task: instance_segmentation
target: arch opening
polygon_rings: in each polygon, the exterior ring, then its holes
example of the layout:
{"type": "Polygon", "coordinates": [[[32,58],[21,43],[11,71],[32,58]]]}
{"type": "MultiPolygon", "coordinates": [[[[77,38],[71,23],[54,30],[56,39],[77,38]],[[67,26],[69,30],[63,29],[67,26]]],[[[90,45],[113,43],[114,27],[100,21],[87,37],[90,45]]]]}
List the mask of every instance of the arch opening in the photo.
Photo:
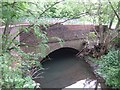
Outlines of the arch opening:
{"type": "Polygon", "coordinates": [[[79,52],[79,51],[73,48],[67,47],[63,47],[65,48],[61,48],[54,51],[47,55],[41,62],[42,63],[48,60],[57,60],[55,59],[59,60],[57,59],[62,59],[75,58],[77,53],[79,52]]]}
{"type": "Polygon", "coordinates": [[[67,47],[64,48],[61,48],[54,51],[49,54],[48,55],[47,57],[42,60],[43,63],[42,64],[44,69],[39,71],[39,72],[34,75],[34,77],[38,76],[37,77],[39,78],[35,78],[35,82],[40,83],[41,87],[41,88],[45,89],[43,88],[57,88],[65,90],[63,89],[65,88],[74,88],[79,85],[79,88],[83,88],[84,87],[85,89],[85,85],[88,89],[88,85],[91,89],[91,85],[90,87],[91,84],[93,88],[96,84],[96,77],[93,72],[89,65],[83,60],[76,60],[76,55],[79,51],[75,49],[67,47]],[[48,56],[50,57],[51,57],[52,61],[51,60],[47,60],[47,61],[44,59],[48,59],[48,56]]]}
{"type": "Polygon", "coordinates": [[[76,55],[79,51],[75,49],[71,48],[67,48],[69,47],[65,48],[61,48],[54,51],[49,54],[48,55],[45,59],[47,59],[48,56],[52,58],[52,60],[48,60],[43,62],[42,65],[44,69],[39,71],[40,72],[36,73],[35,77],[41,77],[33,80],[37,81],[36,82],[41,84],[41,88],[62,88],[62,89],[73,84],[82,80],[87,80],[87,79],[91,80],[95,80],[96,78],[91,70],[91,69],[87,63],[83,60],[77,60],[79,59],[78,57],[76,61],[76,55]]]}

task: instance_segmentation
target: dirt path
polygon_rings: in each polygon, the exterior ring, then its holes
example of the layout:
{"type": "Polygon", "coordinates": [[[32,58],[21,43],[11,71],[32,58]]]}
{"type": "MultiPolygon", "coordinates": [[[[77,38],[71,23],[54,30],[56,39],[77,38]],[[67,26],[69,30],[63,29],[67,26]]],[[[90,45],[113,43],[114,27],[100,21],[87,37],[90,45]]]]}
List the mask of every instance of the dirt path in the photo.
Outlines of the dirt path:
{"type": "MultiPolygon", "coordinates": [[[[82,79],[82,81],[88,79],[86,80],[90,80],[90,82],[89,83],[94,80],[96,80],[96,78],[88,64],[84,61],[83,60],[69,59],[63,59],[59,60],[60,59],[56,60],[47,61],[43,63],[43,68],[44,66],[45,70],[43,70],[39,73],[44,72],[40,75],[43,77],[35,80],[40,83],[41,83],[41,87],[44,88],[65,88],[74,85],[75,88],[75,83],[80,82],[82,79]]],[[[77,85],[76,88],[78,87],[77,85]]],[[[83,88],[82,86],[81,88],[83,88]]]]}

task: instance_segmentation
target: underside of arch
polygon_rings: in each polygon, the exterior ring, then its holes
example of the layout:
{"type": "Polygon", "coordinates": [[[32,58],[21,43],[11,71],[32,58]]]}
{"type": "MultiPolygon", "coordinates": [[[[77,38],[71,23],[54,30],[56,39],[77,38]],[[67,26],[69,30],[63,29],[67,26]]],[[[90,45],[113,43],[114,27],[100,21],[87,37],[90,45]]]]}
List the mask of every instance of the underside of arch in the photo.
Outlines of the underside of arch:
{"type": "Polygon", "coordinates": [[[53,60],[58,59],[56,60],[61,59],[64,58],[62,59],[69,58],[76,57],[76,55],[79,51],[73,48],[69,47],[62,47],[64,48],[60,48],[56,50],[55,50],[47,55],[41,62],[42,63],[48,60],[53,60]]]}

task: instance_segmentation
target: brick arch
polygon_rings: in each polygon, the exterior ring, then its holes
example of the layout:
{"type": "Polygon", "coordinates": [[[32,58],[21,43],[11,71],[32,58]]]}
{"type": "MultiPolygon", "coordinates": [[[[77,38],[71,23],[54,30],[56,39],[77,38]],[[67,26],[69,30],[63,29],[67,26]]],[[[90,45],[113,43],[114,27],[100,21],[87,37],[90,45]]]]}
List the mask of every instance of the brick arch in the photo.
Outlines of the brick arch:
{"type": "Polygon", "coordinates": [[[59,57],[60,58],[65,57],[63,58],[71,57],[75,57],[75,56],[79,51],[77,49],[70,47],[63,47],[59,48],[53,51],[46,55],[47,56],[40,61],[42,63],[46,61],[47,60],[52,60],[54,57],[54,59],[59,57]]]}

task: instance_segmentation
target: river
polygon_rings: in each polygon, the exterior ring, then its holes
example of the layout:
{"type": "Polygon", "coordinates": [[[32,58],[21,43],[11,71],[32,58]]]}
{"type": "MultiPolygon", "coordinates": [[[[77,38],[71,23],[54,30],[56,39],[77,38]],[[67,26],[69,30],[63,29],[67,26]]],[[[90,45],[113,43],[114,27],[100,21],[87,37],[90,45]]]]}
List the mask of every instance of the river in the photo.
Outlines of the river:
{"type": "Polygon", "coordinates": [[[53,89],[66,90],[68,88],[81,88],[80,90],[88,88],[92,88],[92,90],[100,90],[102,87],[102,90],[103,90],[104,83],[101,85],[99,82],[97,85],[97,79],[95,74],[94,74],[92,69],[89,64],[82,59],[78,58],[75,57],[76,53],[78,53],[79,52],[73,49],[68,48],[64,48],[55,51],[50,54],[49,53],[50,60],[47,58],[44,59],[42,63],[42,65],[44,69],[39,71],[36,75],[37,76],[38,74],[38,78],[33,80],[37,81],[36,82],[40,83],[40,86],[41,88],[46,90],[46,88],[53,89]],[[99,89],[96,89],[96,85],[98,87],[99,89]]]}

